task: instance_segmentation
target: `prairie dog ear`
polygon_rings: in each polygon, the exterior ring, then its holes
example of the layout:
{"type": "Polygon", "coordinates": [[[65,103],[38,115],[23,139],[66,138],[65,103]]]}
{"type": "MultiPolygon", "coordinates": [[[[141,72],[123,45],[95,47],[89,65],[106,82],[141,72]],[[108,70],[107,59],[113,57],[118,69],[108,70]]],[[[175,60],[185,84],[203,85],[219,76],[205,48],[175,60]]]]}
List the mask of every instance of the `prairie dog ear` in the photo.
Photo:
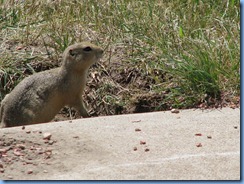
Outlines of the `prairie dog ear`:
{"type": "Polygon", "coordinates": [[[77,51],[74,49],[70,49],[69,52],[70,55],[73,56],[77,55],[77,51]]]}

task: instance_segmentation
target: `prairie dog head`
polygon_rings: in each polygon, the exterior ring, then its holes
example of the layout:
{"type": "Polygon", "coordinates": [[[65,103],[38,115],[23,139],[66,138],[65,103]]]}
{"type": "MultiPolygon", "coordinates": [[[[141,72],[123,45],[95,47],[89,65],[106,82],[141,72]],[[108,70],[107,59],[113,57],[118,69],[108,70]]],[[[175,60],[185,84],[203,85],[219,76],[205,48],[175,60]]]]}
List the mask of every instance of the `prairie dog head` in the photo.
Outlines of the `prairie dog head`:
{"type": "Polygon", "coordinates": [[[102,56],[103,52],[102,48],[88,42],[80,42],[82,43],[77,43],[66,48],[63,55],[63,66],[68,68],[72,68],[74,70],[81,71],[79,70],[84,70],[88,69],[91,65],[98,61],[102,56]]]}

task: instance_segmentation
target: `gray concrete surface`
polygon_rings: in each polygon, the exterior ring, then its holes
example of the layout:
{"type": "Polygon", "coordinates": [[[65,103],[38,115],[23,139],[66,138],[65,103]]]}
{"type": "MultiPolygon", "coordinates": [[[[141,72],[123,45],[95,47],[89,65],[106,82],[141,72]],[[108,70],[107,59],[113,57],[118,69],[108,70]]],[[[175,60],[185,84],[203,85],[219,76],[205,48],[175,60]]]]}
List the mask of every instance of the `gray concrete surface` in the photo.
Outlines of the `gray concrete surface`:
{"type": "MultiPolygon", "coordinates": [[[[0,174],[0,178],[7,179],[12,173],[12,179],[57,180],[240,180],[240,109],[236,109],[224,108],[225,109],[195,110],[184,110],[177,114],[171,113],[170,111],[127,115],[101,117],[60,122],[26,126],[25,130],[35,131],[50,132],[52,136],[51,140],[57,141],[51,146],[52,150],[52,155],[47,164],[38,164],[34,166],[29,166],[33,170],[33,174],[26,174],[23,168],[28,166],[21,166],[13,163],[10,170],[6,167],[5,172],[0,174]]],[[[37,134],[27,134],[19,127],[14,128],[0,129],[0,133],[6,137],[10,136],[35,141],[39,140],[37,134]]]]}

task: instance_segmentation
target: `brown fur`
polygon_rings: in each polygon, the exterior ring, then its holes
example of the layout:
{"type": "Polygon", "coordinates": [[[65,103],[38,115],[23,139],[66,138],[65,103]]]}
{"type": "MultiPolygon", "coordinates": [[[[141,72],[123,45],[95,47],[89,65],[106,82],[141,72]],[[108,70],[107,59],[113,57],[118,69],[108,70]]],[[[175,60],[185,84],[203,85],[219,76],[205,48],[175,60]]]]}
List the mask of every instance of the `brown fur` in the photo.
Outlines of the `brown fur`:
{"type": "Polygon", "coordinates": [[[0,114],[1,127],[10,127],[17,126],[47,122],[51,121],[58,112],[66,105],[77,109],[81,116],[86,117],[90,117],[84,105],[82,96],[86,82],[87,74],[89,67],[98,60],[102,56],[103,50],[99,47],[87,42],[84,42],[76,44],[70,46],[64,51],[62,65],[61,67],[37,73],[26,78],[17,85],[12,92],[3,99],[1,103],[0,114]]]}

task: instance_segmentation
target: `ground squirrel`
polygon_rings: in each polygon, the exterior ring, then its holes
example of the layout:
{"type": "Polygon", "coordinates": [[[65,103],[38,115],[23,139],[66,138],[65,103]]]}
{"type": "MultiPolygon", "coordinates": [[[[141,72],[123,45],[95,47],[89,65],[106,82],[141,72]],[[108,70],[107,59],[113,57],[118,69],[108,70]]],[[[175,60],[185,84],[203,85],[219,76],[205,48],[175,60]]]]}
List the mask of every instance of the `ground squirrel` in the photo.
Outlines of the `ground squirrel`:
{"type": "Polygon", "coordinates": [[[67,47],[63,54],[62,63],[61,67],[37,73],[26,78],[17,85],[10,94],[9,94],[1,101],[0,116],[1,127],[9,127],[32,124],[42,123],[51,121],[58,112],[66,105],[76,108],[82,117],[90,117],[84,105],[82,96],[86,82],[87,75],[89,67],[102,57],[103,51],[100,47],[86,42],[81,42],[67,47]]]}

